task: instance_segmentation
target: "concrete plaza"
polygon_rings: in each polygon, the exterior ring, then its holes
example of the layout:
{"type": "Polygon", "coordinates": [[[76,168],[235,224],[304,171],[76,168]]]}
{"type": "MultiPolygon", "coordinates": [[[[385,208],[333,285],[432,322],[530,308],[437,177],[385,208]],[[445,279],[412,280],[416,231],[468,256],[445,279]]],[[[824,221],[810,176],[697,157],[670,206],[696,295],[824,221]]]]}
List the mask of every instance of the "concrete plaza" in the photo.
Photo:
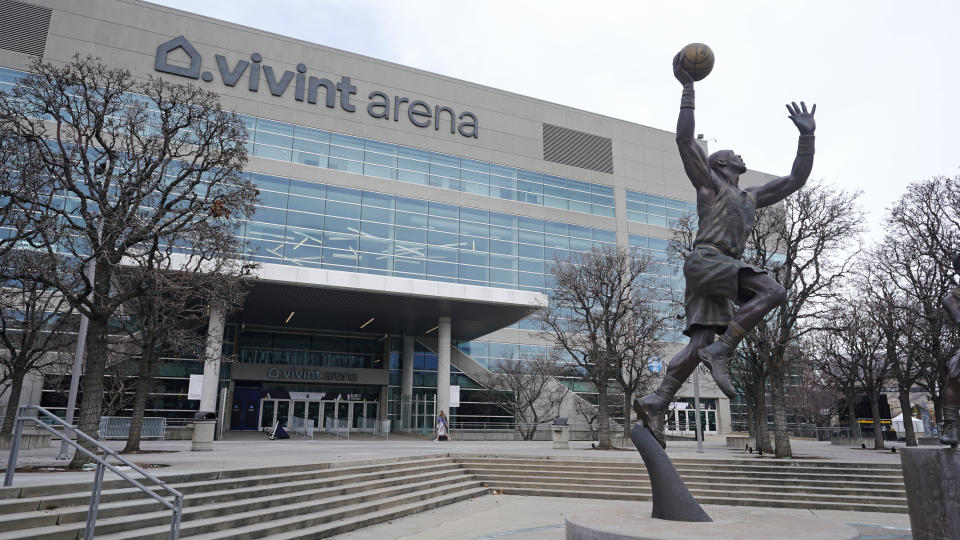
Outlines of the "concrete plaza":
{"type": "MultiPolygon", "coordinates": [[[[124,456],[139,465],[162,465],[149,471],[161,477],[178,473],[243,469],[314,463],[338,463],[395,457],[441,454],[543,456],[547,459],[620,460],[642,462],[635,450],[596,451],[585,441],[571,441],[570,450],[554,450],[550,441],[453,441],[442,443],[393,435],[387,440],[356,436],[349,440],[332,438],[270,440],[262,433],[232,433],[226,440],[215,442],[213,452],[190,452],[190,441],[144,441],[142,447],[147,453],[124,456]]],[[[500,495],[491,495],[462,502],[347,533],[337,538],[362,540],[396,538],[480,540],[498,538],[523,539],[544,538],[563,539],[563,514],[572,511],[583,512],[595,508],[622,507],[624,512],[648,511],[650,503],[587,499],[500,495]]],[[[909,517],[905,514],[719,506],[707,506],[707,511],[716,515],[766,515],[799,517],[855,525],[863,538],[910,538],[909,517]]],[[[827,442],[792,440],[796,461],[810,460],[818,462],[899,463],[899,455],[890,451],[864,450],[831,445],[827,442]]],[[[703,454],[698,453],[695,441],[669,442],[668,454],[673,458],[773,461],[773,457],[752,455],[717,442],[705,442],[703,454]]],[[[54,484],[83,481],[92,478],[92,472],[17,472],[14,485],[54,484]]],[[[64,465],[54,459],[59,447],[21,451],[17,468],[64,465]]],[[[111,441],[109,446],[120,449],[124,441],[111,441]]],[[[5,450],[0,456],[6,464],[7,454],[5,450]]]]}

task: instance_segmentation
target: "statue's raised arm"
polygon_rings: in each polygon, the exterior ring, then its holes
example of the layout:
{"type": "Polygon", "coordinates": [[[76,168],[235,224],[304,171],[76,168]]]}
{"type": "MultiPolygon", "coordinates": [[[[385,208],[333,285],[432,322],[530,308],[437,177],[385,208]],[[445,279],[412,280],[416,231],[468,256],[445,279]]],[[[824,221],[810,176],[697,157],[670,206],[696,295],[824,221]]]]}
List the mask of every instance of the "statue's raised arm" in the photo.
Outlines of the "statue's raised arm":
{"type": "Polygon", "coordinates": [[[790,174],[770,181],[763,185],[746,189],[754,194],[757,200],[757,207],[765,207],[779,202],[805,185],[812,169],[814,157],[814,132],[816,128],[814,117],[816,107],[815,103],[809,111],[802,100],[799,106],[795,102],[786,105],[789,112],[789,118],[794,122],[800,133],[797,154],[790,174]]]}
{"type": "Polygon", "coordinates": [[[680,155],[686,174],[698,192],[698,196],[716,197],[716,188],[712,179],[706,153],[694,139],[695,125],[694,109],[695,97],[693,85],[694,81],[692,76],[681,66],[681,54],[677,53],[673,60],[674,75],[683,86],[680,111],[677,126],[677,143],[680,155]]]}

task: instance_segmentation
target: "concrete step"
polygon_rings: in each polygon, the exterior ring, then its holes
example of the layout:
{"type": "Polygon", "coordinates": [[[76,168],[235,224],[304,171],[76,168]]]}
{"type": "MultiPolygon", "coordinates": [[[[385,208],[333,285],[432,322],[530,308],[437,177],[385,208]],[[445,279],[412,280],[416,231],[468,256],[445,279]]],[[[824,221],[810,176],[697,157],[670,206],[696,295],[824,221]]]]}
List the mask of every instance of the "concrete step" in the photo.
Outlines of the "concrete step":
{"type": "MultiPolygon", "coordinates": [[[[426,474],[458,467],[450,459],[400,462],[400,468],[381,465],[312,470],[301,472],[234,477],[221,480],[211,480],[174,484],[175,488],[183,493],[187,505],[200,494],[217,491],[257,488],[277,492],[294,489],[305,483],[316,482],[317,486],[347,482],[403,476],[413,470],[426,474]]],[[[84,506],[88,504],[90,495],[89,488],[86,492],[76,492],[21,499],[0,500],[0,514],[33,510],[55,509],[73,506],[84,506]]],[[[129,487],[103,491],[101,498],[101,509],[110,507],[109,502],[139,500],[151,503],[156,502],[137,488],[129,487]]],[[[159,494],[164,495],[164,490],[154,489],[159,494]]]]}
{"type": "MultiPolygon", "coordinates": [[[[875,503],[869,501],[851,502],[814,503],[803,501],[786,501],[770,500],[766,498],[750,498],[742,497],[733,499],[728,496],[720,496],[701,493],[693,493],[699,503],[708,504],[778,508],[793,508],[843,510],[869,512],[907,513],[906,504],[897,504],[875,503]]],[[[625,495],[618,492],[608,491],[601,491],[585,494],[581,492],[559,489],[550,489],[533,486],[503,488],[506,495],[588,498],[614,500],[625,500],[650,501],[652,496],[639,494],[625,495]]]]}
{"type": "MultiPolygon", "coordinates": [[[[808,486],[802,486],[787,489],[774,486],[760,486],[739,482],[720,482],[711,480],[691,481],[685,479],[684,483],[690,490],[699,489],[707,489],[727,492],[733,497],[746,492],[763,494],[772,498],[805,498],[809,496],[824,495],[852,497],[863,499],[871,499],[879,497],[890,498],[906,501],[904,489],[851,489],[840,486],[829,488],[820,488],[808,486]]],[[[537,484],[550,489],[560,486],[582,490],[625,490],[649,492],[650,486],[649,481],[635,482],[593,482],[558,478],[547,480],[534,476],[491,476],[477,475],[478,479],[492,487],[499,488],[511,484],[537,484]]]]}
{"type": "MultiPolygon", "coordinates": [[[[217,512],[230,511],[241,511],[258,507],[265,501],[281,504],[306,497],[321,498],[343,495],[349,492],[359,494],[392,488],[401,489],[406,485],[416,485],[430,483],[440,483],[450,478],[472,478],[462,469],[448,465],[445,469],[424,471],[418,468],[406,468],[401,476],[391,475],[387,478],[367,478],[371,475],[353,475],[318,481],[303,481],[286,484],[247,487],[210,492],[185,498],[183,521],[200,517],[205,509],[215,508],[217,512]]],[[[65,525],[71,523],[86,522],[87,505],[45,511],[6,515],[4,521],[0,523],[0,530],[12,530],[54,524],[65,525]]],[[[141,523],[150,515],[153,520],[161,523],[169,521],[170,511],[153,499],[146,498],[102,504],[98,513],[98,531],[106,520],[132,515],[138,516],[141,523]]]]}
{"type": "MultiPolygon", "coordinates": [[[[740,461],[691,462],[687,460],[676,460],[673,465],[679,470],[725,471],[732,470],[756,473],[787,473],[867,475],[903,476],[899,467],[881,463],[874,466],[865,466],[858,464],[849,467],[845,464],[834,464],[830,466],[812,466],[808,463],[795,462],[787,464],[773,466],[740,461]]],[[[500,464],[533,465],[543,467],[571,467],[583,470],[621,469],[628,468],[643,468],[643,462],[639,460],[607,461],[563,461],[551,459],[518,458],[477,458],[470,456],[456,456],[456,460],[461,463],[468,463],[475,466],[500,464]]]]}
{"type": "MultiPolygon", "coordinates": [[[[707,475],[720,478],[748,478],[760,480],[767,479],[773,481],[788,481],[792,479],[803,481],[833,481],[842,480],[852,482],[866,482],[870,483],[883,482],[902,485],[902,475],[860,474],[812,474],[805,472],[793,472],[787,471],[771,473],[735,470],[715,471],[678,467],[677,469],[683,477],[690,475],[707,475]]],[[[547,475],[575,476],[621,478],[646,477],[646,468],[629,465],[624,467],[586,468],[571,466],[558,467],[529,464],[477,464],[467,461],[460,461],[459,463],[474,472],[519,471],[547,475]]]]}
{"type": "MultiPolygon", "coordinates": [[[[791,485],[785,485],[777,483],[758,483],[736,478],[684,477],[684,483],[688,486],[727,486],[730,491],[748,490],[760,492],[783,493],[816,493],[843,494],[861,496],[871,496],[906,497],[904,484],[851,486],[843,482],[823,483],[816,485],[799,483],[791,485]]],[[[582,486],[634,486],[649,487],[649,481],[646,477],[628,480],[555,476],[548,477],[521,473],[475,473],[476,478],[493,485],[503,482],[537,482],[546,486],[557,484],[576,484],[582,486]]]]}
{"type": "MultiPolygon", "coordinates": [[[[448,467],[444,469],[426,471],[418,469],[405,469],[406,473],[402,475],[390,474],[388,478],[367,478],[370,474],[345,478],[302,481],[261,486],[254,486],[199,493],[185,499],[185,508],[223,503],[232,504],[238,501],[260,501],[269,497],[277,501],[286,496],[292,498],[307,496],[327,496],[344,493],[350,490],[366,490],[378,487],[389,487],[406,484],[413,480],[422,481],[441,480],[456,475],[466,477],[461,469],[448,467]]],[[[168,513],[165,507],[153,499],[146,498],[130,501],[116,501],[111,503],[101,504],[97,518],[101,519],[131,514],[142,514],[150,512],[168,513]]],[[[58,509],[59,517],[58,524],[86,521],[87,506],[58,509]]],[[[16,515],[9,515],[6,523],[0,524],[0,531],[7,527],[16,527],[16,515]]]]}
{"type": "MultiPolygon", "coordinates": [[[[243,528],[233,529],[226,534],[202,535],[195,537],[201,540],[261,538],[267,536],[275,540],[310,538],[324,538],[420,512],[481,496],[487,493],[485,488],[471,488],[439,496],[403,503],[386,508],[366,511],[358,515],[333,519],[328,516],[305,516],[305,522],[317,519],[324,522],[318,525],[303,528],[279,527],[270,524],[243,528]]],[[[343,514],[351,514],[353,509],[345,509],[343,514]]]]}
{"type": "MultiPolygon", "coordinates": [[[[409,489],[405,492],[374,500],[362,501],[350,500],[350,496],[341,498],[347,503],[337,506],[326,504],[323,509],[318,509],[316,501],[308,501],[277,507],[266,506],[262,509],[226,516],[210,517],[183,523],[180,536],[206,538],[257,538],[285,533],[300,534],[301,529],[318,527],[336,530],[332,534],[337,534],[342,520],[361,518],[370,513],[388,514],[404,505],[421,506],[423,510],[485,494],[486,490],[473,480],[461,482],[447,482],[443,486],[426,489],[409,489]]],[[[162,526],[141,528],[112,534],[101,534],[99,525],[97,539],[110,540],[125,538],[134,538],[148,540],[166,540],[170,525],[162,526]]],[[[408,509],[410,513],[421,510],[408,509]]],[[[365,525],[357,525],[353,529],[365,525]]]]}

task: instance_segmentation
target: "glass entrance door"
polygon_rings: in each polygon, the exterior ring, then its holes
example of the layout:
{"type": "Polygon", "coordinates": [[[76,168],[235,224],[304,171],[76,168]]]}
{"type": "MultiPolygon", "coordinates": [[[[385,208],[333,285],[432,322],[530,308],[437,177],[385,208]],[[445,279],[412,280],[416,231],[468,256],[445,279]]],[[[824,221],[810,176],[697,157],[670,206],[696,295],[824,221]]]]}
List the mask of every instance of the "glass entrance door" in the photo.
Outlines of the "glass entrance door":
{"type": "Polygon", "coordinates": [[[264,428],[273,428],[276,416],[275,415],[277,401],[272,399],[264,399],[261,403],[260,420],[259,425],[261,430],[264,428]]]}

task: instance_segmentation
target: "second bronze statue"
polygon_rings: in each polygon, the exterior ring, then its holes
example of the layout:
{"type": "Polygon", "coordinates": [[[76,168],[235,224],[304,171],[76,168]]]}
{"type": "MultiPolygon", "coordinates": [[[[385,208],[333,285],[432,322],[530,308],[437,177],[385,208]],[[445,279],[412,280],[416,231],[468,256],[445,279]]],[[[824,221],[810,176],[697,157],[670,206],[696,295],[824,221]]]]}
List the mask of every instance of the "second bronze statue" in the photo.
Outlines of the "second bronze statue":
{"type": "Polygon", "coordinates": [[[694,79],[682,68],[680,53],[673,60],[674,75],[683,87],[677,130],[677,143],[684,169],[697,192],[698,228],[693,248],[684,261],[686,327],[684,332],[691,340],[671,361],[660,386],[652,393],[634,402],[634,409],[664,448],[664,417],[679,388],[701,361],[708,367],[721,391],[732,399],[736,394],[729,372],[730,361],[740,341],[767,314],[786,300],[787,292],[766,270],[741,261],[754,224],[756,209],[775,204],[801,188],[806,182],[813,166],[816,104],[809,111],[804,102],[788,104],[789,117],[800,132],[797,154],[790,174],[744,190],[739,187],[740,176],[748,170],[740,155],[731,150],[720,150],[708,156],[694,139],[694,79]],[[733,302],[740,307],[734,312],[733,302]]]}

